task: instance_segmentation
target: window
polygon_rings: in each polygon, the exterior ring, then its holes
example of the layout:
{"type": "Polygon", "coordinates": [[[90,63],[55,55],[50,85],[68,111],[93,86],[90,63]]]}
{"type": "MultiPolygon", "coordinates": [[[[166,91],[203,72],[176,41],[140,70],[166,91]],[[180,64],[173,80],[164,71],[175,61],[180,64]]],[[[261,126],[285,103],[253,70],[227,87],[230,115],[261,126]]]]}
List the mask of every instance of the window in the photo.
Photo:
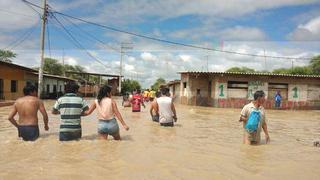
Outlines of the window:
{"type": "Polygon", "coordinates": [[[287,100],[288,98],[288,84],[286,83],[268,83],[268,99],[273,99],[275,96],[276,92],[279,92],[282,98],[282,100],[287,100]]]}
{"type": "Polygon", "coordinates": [[[248,92],[248,82],[238,81],[228,81],[228,85],[227,90],[228,98],[241,98],[239,99],[247,98],[248,92]]]}
{"type": "Polygon", "coordinates": [[[197,89],[197,95],[200,96],[201,94],[200,93],[200,89],[197,89]]]}
{"type": "Polygon", "coordinates": [[[183,84],[184,89],[185,88],[187,87],[187,83],[185,81],[183,84]]]}
{"type": "Polygon", "coordinates": [[[60,85],[59,90],[61,93],[62,91],[62,85],[60,85]]]}
{"type": "Polygon", "coordinates": [[[0,79],[0,99],[4,99],[3,94],[3,79],[0,79]]]}
{"type": "Polygon", "coordinates": [[[208,84],[208,97],[211,97],[212,85],[212,81],[209,81],[208,84]]]}
{"type": "Polygon", "coordinates": [[[248,82],[236,81],[228,81],[228,89],[248,89],[248,82]]]}
{"type": "Polygon", "coordinates": [[[57,86],[55,84],[53,87],[53,92],[56,93],[57,91],[57,86]]]}
{"type": "Polygon", "coordinates": [[[48,93],[50,93],[50,86],[51,85],[47,84],[46,91],[48,93]]]}
{"type": "Polygon", "coordinates": [[[16,93],[17,91],[17,80],[11,80],[11,91],[12,93],[16,93]]]}

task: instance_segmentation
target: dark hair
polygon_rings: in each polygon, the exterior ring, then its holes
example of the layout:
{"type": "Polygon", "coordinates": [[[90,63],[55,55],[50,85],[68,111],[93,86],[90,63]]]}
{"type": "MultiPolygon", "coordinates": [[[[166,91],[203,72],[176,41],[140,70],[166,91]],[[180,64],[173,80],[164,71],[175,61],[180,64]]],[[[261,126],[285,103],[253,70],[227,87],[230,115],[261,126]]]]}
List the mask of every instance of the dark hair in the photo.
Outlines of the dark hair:
{"type": "Polygon", "coordinates": [[[25,96],[29,95],[34,92],[37,92],[37,90],[36,86],[35,86],[31,84],[27,84],[23,89],[23,92],[25,96]]]}
{"type": "Polygon", "coordinates": [[[169,91],[170,91],[169,88],[164,87],[160,89],[161,94],[164,95],[168,95],[169,91]]]}
{"type": "Polygon", "coordinates": [[[158,99],[161,95],[161,92],[157,91],[159,92],[156,92],[156,96],[158,99]]]}
{"type": "Polygon", "coordinates": [[[103,85],[99,90],[97,97],[98,102],[100,105],[101,100],[105,97],[111,97],[111,93],[112,87],[108,85],[103,85]]]}
{"type": "Polygon", "coordinates": [[[260,91],[256,91],[254,94],[254,100],[256,100],[260,97],[264,97],[265,95],[264,91],[259,90],[260,91]]]}
{"type": "Polygon", "coordinates": [[[140,88],[139,90],[138,88],[137,93],[140,94],[141,92],[140,88]]]}
{"type": "Polygon", "coordinates": [[[66,93],[77,93],[78,89],[79,89],[79,85],[76,83],[72,81],[70,81],[66,83],[65,90],[66,93]]]}

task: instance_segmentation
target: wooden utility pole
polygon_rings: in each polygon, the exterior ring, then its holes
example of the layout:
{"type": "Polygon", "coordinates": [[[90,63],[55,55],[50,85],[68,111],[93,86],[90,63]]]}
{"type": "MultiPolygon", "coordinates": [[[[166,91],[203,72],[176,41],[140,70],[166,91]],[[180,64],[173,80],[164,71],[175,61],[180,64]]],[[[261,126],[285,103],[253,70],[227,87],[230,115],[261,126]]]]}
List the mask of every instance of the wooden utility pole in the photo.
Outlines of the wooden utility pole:
{"type": "Polygon", "coordinates": [[[41,36],[40,40],[41,62],[39,70],[38,88],[38,97],[41,98],[41,96],[43,89],[43,74],[44,58],[44,54],[45,36],[45,31],[47,16],[47,7],[46,0],[43,0],[43,14],[41,18],[42,18],[42,23],[41,36]]]}

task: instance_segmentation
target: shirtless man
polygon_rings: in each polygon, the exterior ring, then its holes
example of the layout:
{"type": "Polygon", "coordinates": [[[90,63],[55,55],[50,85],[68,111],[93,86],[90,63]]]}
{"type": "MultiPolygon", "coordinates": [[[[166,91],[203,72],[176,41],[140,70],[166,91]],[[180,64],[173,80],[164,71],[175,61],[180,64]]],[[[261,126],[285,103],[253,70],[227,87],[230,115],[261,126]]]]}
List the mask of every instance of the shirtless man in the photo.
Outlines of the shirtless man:
{"type": "Polygon", "coordinates": [[[18,99],[16,101],[11,112],[10,113],[8,119],[18,130],[19,137],[21,137],[26,141],[32,141],[36,140],[39,136],[38,117],[36,112],[40,111],[43,117],[43,119],[45,127],[44,127],[47,132],[49,130],[48,123],[48,116],[45,109],[43,102],[37,98],[37,91],[35,86],[33,85],[28,85],[24,87],[23,91],[25,96],[18,99]],[[18,112],[19,118],[18,123],[14,118],[14,117],[18,112]]]}
{"type": "MultiPolygon", "coordinates": [[[[159,113],[157,109],[157,104],[156,99],[151,102],[150,110],[150,114],[153,121],[158,122],[159,122],[159,113]]],[[[160,92],[156,92],[156,98],[158,98],[162,95],[161,94],[160,92]]]]}

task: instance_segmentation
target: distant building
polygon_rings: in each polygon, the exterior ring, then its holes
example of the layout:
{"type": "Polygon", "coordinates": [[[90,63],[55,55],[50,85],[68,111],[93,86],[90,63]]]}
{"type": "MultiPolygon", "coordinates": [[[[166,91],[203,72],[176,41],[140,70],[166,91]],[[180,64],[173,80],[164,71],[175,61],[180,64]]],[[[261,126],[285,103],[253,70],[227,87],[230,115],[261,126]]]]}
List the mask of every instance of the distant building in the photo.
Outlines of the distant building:
{"type": "Polygon", "coordinates": [[[175,81],[171,81],[167,83],[167,85],[169,89],[174,102],[179,102],[180,100],[180,82],[181,84],[180,80],[173,80],[175,81]]]}
{"type": "MultiPolygon", "coordinates": [[[[18,98],[23,96],[23,89],[26,84],[30,83],[38,86],[38,74],[36,70],[15,64],[6,62],[0,61],[0,100],[15,100],[18,98]]],[[[75,81],[72,79],[54,75],[44,74],[43,79],[44,88],[43,89],[42,96],[45,98],[55,98],[64,93],[64,86],[65,82],[70,81],[75,81]]]]}
{"type": "Polygon", "coordinates": [[[256,73],[219,72],[190,72],[180,72],[181,76],[180,89],[180,97],[179,101],[183,104],[203,106],[240,108],[253,99],[253,93],[258,90],[262,90],[266,93],[267,99],[265,106],[267,108],[274,108],[274,95],[279,90],[282,97],[281,109],[320,109],[320,76],[314,75],[298,75],[278,74],[256,73]]]}

